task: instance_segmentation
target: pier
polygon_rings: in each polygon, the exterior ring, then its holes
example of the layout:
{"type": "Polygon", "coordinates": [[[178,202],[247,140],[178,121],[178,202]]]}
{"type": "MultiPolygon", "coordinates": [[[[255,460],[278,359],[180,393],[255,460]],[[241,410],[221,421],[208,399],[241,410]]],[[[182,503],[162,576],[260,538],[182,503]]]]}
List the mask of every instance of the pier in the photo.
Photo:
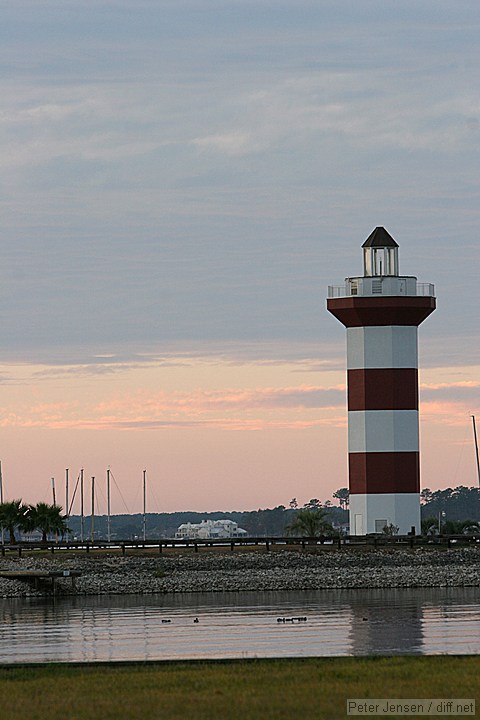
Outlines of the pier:
{"type": "Polygon", "coordinates": [[[165,551],[192,550],[196,553],[201,549],[230,549],[233,553],[234,549],[263,548],[266,552],[285,549],[298,549],[304,551],[363,550],[388,548],[394,550],[414,549],[419,547],[432,548],[443,547],[447,549],[460,546],[474,545],[480,542],[480,534],[427,536],[419,535],[405,535],[389,536],[380,534],[355,536],[351,535],[336,537],[325,536],[313,537],[276,537],[208,538],[170,538],[138,540],[121,540],[109,541],[105,540],[57,542],[53,541],[47,543],[27,541],[0,545],[0,557],[6,557],[15,554],[20,558],[25,553],[37,552],[68,555],[69,552],[84,552],[88,554],[95,552],[113,552],[125,555],[129,552],[145,551],[150,553],[155,552],[161,554],[165,551]]]}
{"type": "Polygon", "coordinates": [[[21,571],[4,571],[0,572],[0,577],[15,580],[19,580],[25,582],[30,585],[36,590],[55,595],[57,594],[57,581],[60,579],[70,578],[72,589],[75,587],[75,579],[81,575],[80,571],[65,570],[59,571],[19,570],[21,571]]]}

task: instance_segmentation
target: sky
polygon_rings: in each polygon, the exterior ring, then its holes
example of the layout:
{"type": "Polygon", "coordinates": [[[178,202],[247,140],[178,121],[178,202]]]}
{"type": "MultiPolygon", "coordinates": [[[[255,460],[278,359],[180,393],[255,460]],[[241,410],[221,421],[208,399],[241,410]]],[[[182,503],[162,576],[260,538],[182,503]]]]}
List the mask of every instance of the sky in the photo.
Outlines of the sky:
{"type": "Polygon", "coordinates": [[[51,501],[51,477],[62,500],[66,467],[73,485],[81,469],[97,479],[97,511],[105,511],[105,474],[109,465],[115,480],[111,503],[114,512],[140,512],[142,472],[147,469],[149,511],[253,509],[330,496],[348,483],[345,386],[345,331],[325,309],[327,286],[361,273],[361,245],[375,226],[384,225],[400,245],[400,272],[435,284],[439,307],[420,329],[422,486],[432,489],[477,484],[471,415],[480,412],[479,245],[480,213],[480,5],[474,0],[41,0],[0,1],[0,453],[5,497],[51,501]]]}

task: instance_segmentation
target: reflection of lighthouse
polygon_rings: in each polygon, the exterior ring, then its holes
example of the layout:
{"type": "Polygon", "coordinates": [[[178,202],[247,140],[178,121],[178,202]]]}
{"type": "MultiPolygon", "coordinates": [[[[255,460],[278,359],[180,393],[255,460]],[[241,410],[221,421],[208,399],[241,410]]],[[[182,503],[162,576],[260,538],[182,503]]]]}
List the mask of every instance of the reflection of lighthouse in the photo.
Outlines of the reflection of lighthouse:
{"type": "Polygon", "coordinates": [[[378,532],[390,524],[399,528],[400,534],[405,534],[415,527],[416,533],[420,531],[417,326],[435,309],[434,287],[430,284],[419,284],[415,277],[399,276],[398,245],[383,227],[377,227],[363,244],[364,276],[347,278],[344,287],[330,287],[327,308],[347,329],[348,421],[350,509],[350,533],[357,535],[378,532]]]}
{"type": "Polygon", "coordinates": [[[422,652],[424,641],[424,629],[423,625],[424,609],[432,593],[431,589],[413,588],[373,588],[371,589],[358,589],[351,593],[350,605],[352,616],[349,638],[351,644],[350,653],[355,656],[364,655],[418,654],[422,652]]]}

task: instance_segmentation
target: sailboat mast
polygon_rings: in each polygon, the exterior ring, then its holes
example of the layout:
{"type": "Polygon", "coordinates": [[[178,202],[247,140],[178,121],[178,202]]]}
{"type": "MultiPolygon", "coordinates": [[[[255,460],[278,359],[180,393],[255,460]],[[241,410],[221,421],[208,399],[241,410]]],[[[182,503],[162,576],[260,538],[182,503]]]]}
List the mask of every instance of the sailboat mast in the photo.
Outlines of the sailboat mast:
{"type": "MultiPolygon", "coordinates": [[[[68,467],[65,471],[65,513],[68,520],[69,517],[69,471],[68,467]]],[[[68,542],[68,531],[66,534],[66,539],[68,542]]]]}
{"type": "MultiPolygon", "coordinates": [[[[4,500],[3,495],[3,480],[2,471],[1,460],[0,462],[0,504],[3,504],[4,500]]],[[[1,532],[1,544],[4,545],[4,528],[2,525],[1,532]]]]}
{"type": "Polygon", "coordinates": [[[65,471],[65,496],[66,500],[65,505],[65,511],[68,518],[69,498],[69,470],[68,467],[65,471]]]}
{"type": "Polygon", "coordinates": [[[96,477],[92,476],[91,481],[91,540],[93,544],[94,542],[94,511],[95,489],[95,478],[96,477]]]}
{"type": "Polygon", "coordinates": [[[107,539],[109,543],[111,540],[111,515],[110,492],[110,468],[107,468],[107,539]]]}
{"type": "Polygon", "coordinates": [[[80,537],[82,544],[84,541],[84,469],[82,468],[80,472],[80,513],[81,517],[80,522],[80,537]]]}
{"type": "Polygon", "coordinates": [[[143,539],[145,542],[146,538],[146,470],[144,470],[143,473],[143,539]]]}
{"type": "Polygon", "coordinates": [[[476,454],[477,474],[479,485],[480,487],[480,463],[479,454],[478,441],[476,427],[476,422],[475,417],[476,416],[472,415],[473,430],[476,454]]]}

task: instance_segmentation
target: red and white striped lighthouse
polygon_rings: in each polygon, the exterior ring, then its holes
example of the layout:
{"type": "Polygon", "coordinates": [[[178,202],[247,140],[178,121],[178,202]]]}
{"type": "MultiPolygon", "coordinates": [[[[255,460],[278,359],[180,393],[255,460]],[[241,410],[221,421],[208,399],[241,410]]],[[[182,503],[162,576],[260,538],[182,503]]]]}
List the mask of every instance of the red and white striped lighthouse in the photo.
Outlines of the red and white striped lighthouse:
{"type": "Polygon", "coordinates": [[[350,533],[356,535],[382,532],[385,526],[397,526],[400,534],[420,530],[420,501],[417,328],[436,307],[433,284],[418,284],[416,277],[399,276],[398,245],[383,227],[377,227],[363,244],[364,276],[347,278],[343,287],[329,287],[327,308],[347,329],[348,440],[349,454],[350,533]]]}

